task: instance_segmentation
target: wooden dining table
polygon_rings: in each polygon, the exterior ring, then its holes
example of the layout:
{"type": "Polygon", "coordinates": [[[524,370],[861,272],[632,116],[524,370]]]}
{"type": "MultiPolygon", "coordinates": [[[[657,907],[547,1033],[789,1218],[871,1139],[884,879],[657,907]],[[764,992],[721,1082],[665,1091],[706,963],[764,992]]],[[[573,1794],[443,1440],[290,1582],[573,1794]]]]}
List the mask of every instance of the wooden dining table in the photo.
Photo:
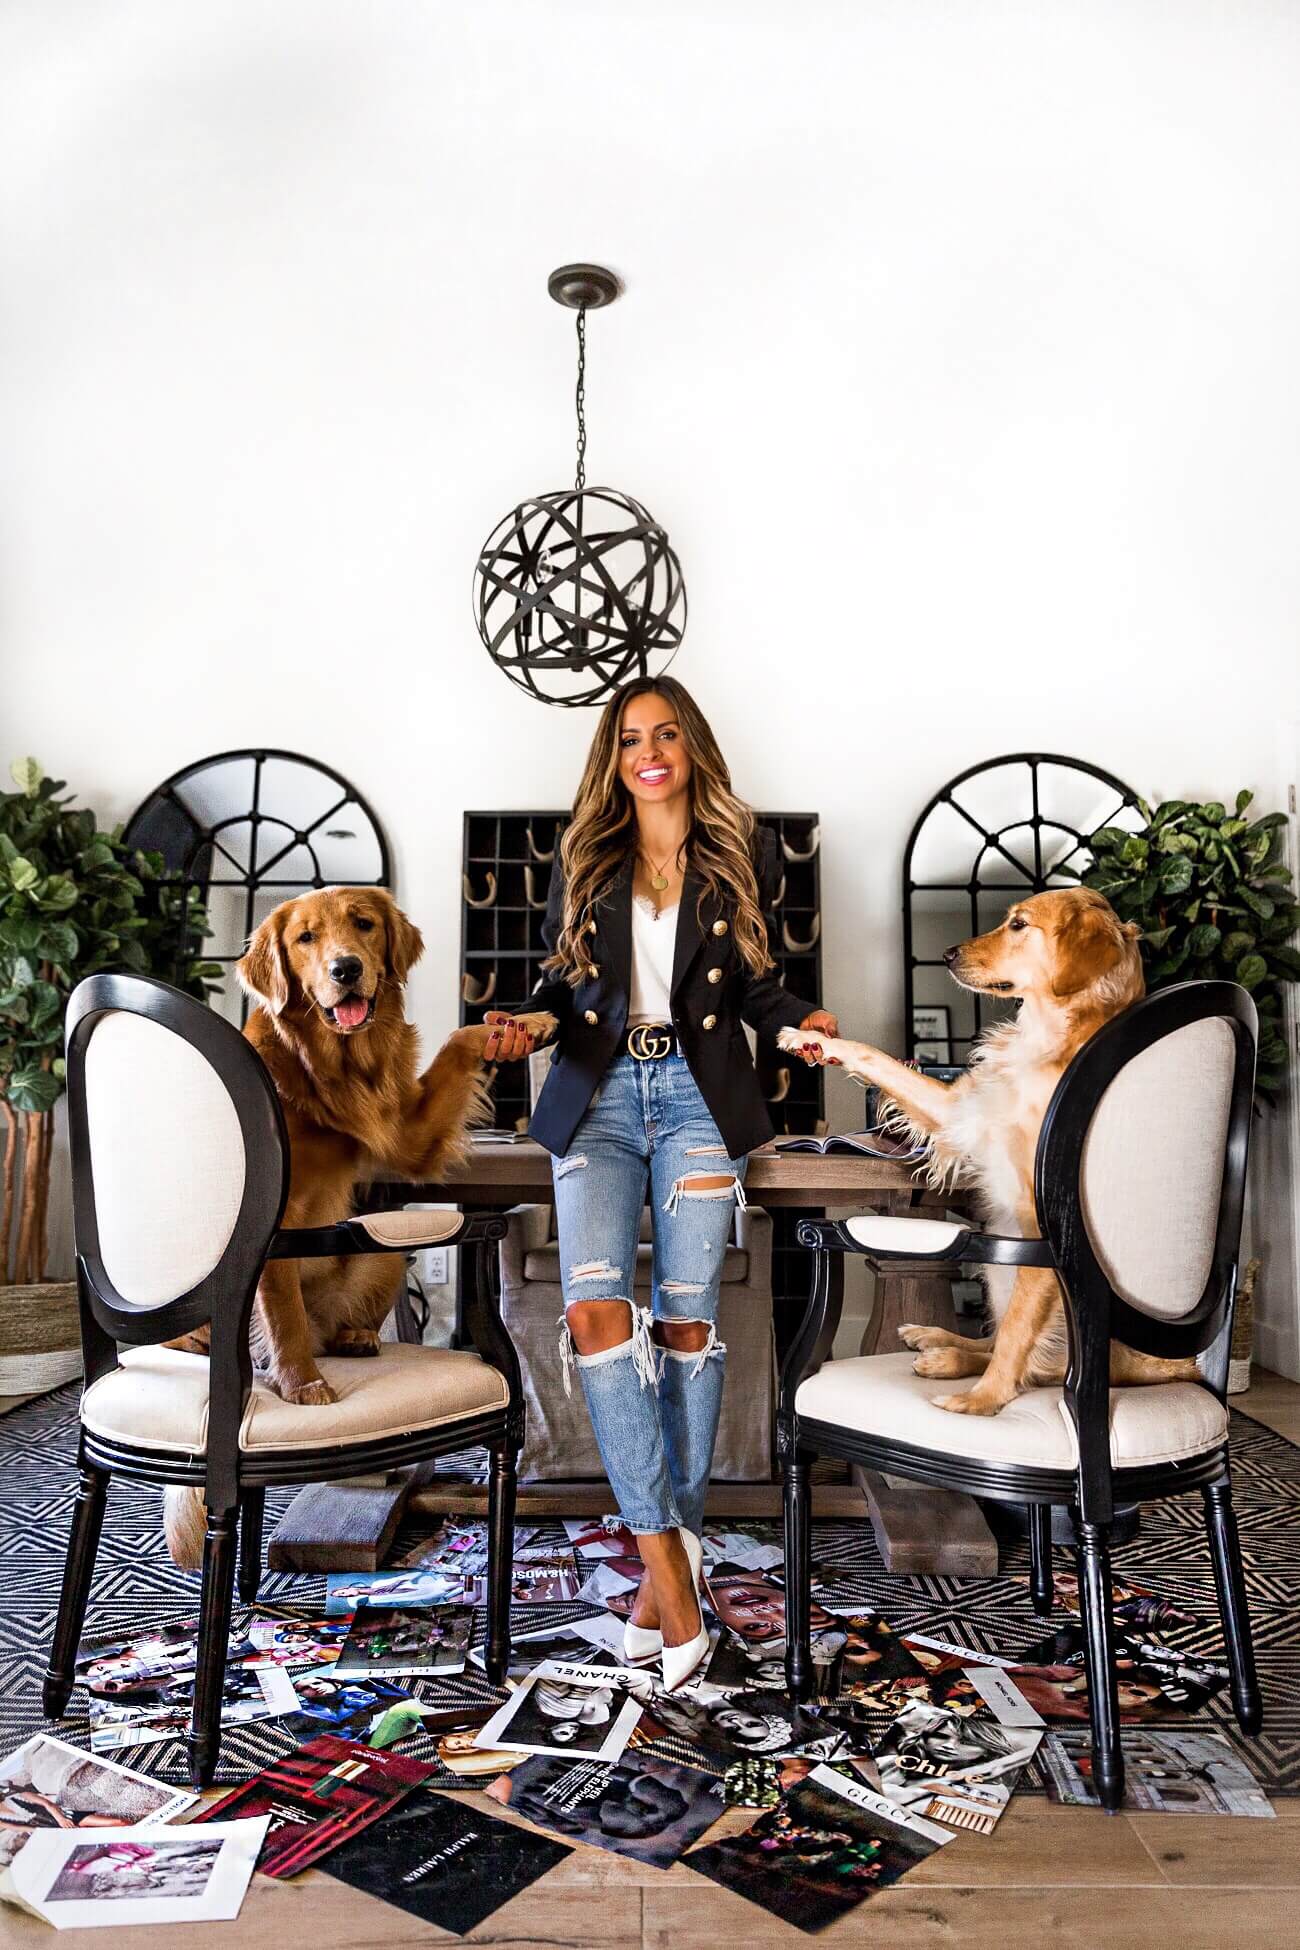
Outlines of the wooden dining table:
{"type": "MultiPolygon", "coordinates": [[[[858,1155],[779,1151],[770,1143],[750,1154],[745,1181],[746,1201],[766,1209],[838,1218],[864,1212],[897,1216],[941,1216],[954,1201],[917,1182],[915,1163],[858,1155]]],[[[997,1572],[997,1544],[973,1499],[898,1482],[855,1468],[853,1478],[862,1500],[838,1496],[827,1503],[826,1514],[869,1516],[887,1568],[900,1572],[982,1576],[997,1572]]],[[[374,1179],[361,1195],[368,1212],[413,1205],[454,1205],[466,1210],[506,1212],[518,1204],[553,1203],[552,1158],[542,1145],[525,1139],[473,1141],[466,1164],[439,1182],[374,1179]]],[[[328,1564],[336,1534],[340,1569],[366,1568],[367,1537],[379,1548],[395,1529],[402,1498],[394,1486],[390,1508],[379,1488],[363,1492],[330,1485],[301,1492],[271,1540],[270,1562],[282,1568],[319,1569],[328,1564]]],[[[896,1262],[877,1276],[874,1306],[856,1353],[898,1352],[897,1328],[905,1321],[958,1330],[950,1279],[926,1263],[896,1262]]],[[[718,1485],[710,1494],[710,1514],[774,1515],[780,1499],[777,1485],[718,1485]]],[[[557,1495],[542,1488],[520,1490],[520,1513],[552,1514],[557,1495]]],[[[419,1340],[419,1328],[404,1293],[396,1315],[399,1339],[419,1340]]],[[[797,1326],[803,1303],[800,1296],[774,1292],[774,1311],[797,1326]]],[[[455,1506],[466,1513],[475,1508],[473,1492],[461,1492],[455,1506]]],[[[427,1490],[435,1499],[446,1491],[440,1483],[427,1490]]],[[[585,1514],[565,1506],[564,1515],[585,1514]]]]}

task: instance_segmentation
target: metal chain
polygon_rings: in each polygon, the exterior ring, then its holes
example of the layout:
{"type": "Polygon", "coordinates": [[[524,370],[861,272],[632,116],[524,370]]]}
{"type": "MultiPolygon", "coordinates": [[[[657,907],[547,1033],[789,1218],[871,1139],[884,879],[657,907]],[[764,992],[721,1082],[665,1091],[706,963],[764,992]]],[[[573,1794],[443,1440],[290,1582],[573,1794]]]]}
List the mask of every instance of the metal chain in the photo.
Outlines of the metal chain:
{"type": "Polygon", "coordinates": [[[575,487],[579,492],[585,488],[585,459],[587,436],[585,417],[585,393],[586,307],[580,307],[577,314],[578,366],[575,398],[577,421],[577,457],[575,487]]]}

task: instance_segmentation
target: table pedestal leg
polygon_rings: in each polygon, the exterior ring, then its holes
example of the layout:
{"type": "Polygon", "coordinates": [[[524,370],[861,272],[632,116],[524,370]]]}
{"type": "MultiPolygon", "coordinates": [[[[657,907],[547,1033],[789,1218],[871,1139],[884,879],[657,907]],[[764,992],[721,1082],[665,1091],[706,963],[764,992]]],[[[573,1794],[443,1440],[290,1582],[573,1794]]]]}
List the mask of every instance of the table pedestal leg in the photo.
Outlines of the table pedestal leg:
{"type": "MultiPolygon", "coordinates": [[[[934,1490],[854,1466],[853,1478],[867,1499],[874,1532],[887,1569],[901,1573],[967,1576],[994,1576],[998,1568],[998,1545],[976,1502],[970,1496],[934,1490]]],[[[953,1332],[960,1331],[953,1303],[951,1282],[924,1264],[897,1264],[878,1278],[874,1308],[860,1351],[865,1355],[903,1352],[897,1329],[906,1323],[941,1327],[953,1332]]],[[[901,1216],[913,1209],[906,1199],[889,1202],[901,1216]]]]}

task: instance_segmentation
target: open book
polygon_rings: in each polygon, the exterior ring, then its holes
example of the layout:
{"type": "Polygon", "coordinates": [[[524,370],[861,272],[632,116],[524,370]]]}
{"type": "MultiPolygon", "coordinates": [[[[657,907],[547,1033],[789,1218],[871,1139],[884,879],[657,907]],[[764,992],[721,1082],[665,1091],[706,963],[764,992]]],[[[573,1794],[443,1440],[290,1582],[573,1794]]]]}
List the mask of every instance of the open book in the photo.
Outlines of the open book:
{"type": "Polygon", "coordinates": [[[851,1154],[901,1161],[919,1159],[924,1155],[925,1147],[903,1134],[896,1134],[878,1126],[863,1132],[834,1134],[821,1138],[806,1135],[779,1137],[775,1139],[773,1148],[779,1153],[809,1153],[822,1155],[851,1154]]]}

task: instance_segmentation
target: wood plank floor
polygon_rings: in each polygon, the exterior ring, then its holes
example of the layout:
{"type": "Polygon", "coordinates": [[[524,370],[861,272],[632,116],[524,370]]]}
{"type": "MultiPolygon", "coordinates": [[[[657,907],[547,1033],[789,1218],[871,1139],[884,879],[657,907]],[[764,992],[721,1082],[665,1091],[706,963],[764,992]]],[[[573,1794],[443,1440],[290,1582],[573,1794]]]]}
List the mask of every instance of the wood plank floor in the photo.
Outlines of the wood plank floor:
{"type": "MultiPolygon", "coordinates": [[[[1240,1945],[1300,1945],[1300,1800],[1279,1800],[1276,1822],[1125,1814],[1113,1817],[1019,1797],[990,1837],[960,1836],[892,1889],[883,1892],[815,1940],[831,1945],[873,1941],[889,1950],[997,1950],[1050,1943],[1054,1950],[1145,1950],[1168,1943],[1180,1950],[1237,1950],[1240,1945]]],[[[315,1870],[284,1884],[255,1876],[237,1923],[187,1926],[176,1938],[188,1950],[297,1950],[354,1950],[354,1946],[406,1947],[459,1941],[529,1950],[746,1950],[755,1945],[795,1945],[809,1938],[680,1865],[664,1873],[591,1848],[580,1848],[542,1881],[500,1910],[467,1939],[452,1938],[315,1870]]],[[[70,1950],[159,1950],[166,1931],[134,1929],[50,1933],[44,1922],[0,1905],[0,1947],[27,1950],[56,1942],[70,1950]]],[[[1250,1391],[1232,1404],[1300,1443],[1300,1385],[1259,1373],[1250,1391]]],[[[738,1812],[725,1819],[743,1827],[748,1818],[738,1812]]]]}

